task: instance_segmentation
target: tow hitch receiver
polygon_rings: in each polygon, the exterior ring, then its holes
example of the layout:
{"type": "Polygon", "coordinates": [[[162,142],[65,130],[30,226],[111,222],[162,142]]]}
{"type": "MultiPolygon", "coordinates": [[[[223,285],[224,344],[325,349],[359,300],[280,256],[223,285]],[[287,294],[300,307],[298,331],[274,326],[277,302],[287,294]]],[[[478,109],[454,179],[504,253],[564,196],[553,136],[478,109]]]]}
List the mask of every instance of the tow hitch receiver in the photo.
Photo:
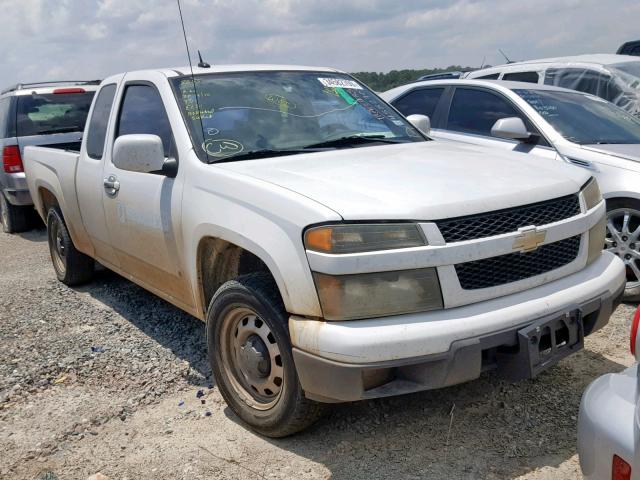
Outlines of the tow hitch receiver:
{"type": "Polygon", "coordinates": [[[518,354],[506,355],[501,366],[502,374],[511,380],[517,380],[536,377],[538,374],[556,364],[561,360],[584,347],[584,331],[582,317],[580,310],[576,309],[565,313],[541,319],[517,332],[519,348],[518,354]]]}

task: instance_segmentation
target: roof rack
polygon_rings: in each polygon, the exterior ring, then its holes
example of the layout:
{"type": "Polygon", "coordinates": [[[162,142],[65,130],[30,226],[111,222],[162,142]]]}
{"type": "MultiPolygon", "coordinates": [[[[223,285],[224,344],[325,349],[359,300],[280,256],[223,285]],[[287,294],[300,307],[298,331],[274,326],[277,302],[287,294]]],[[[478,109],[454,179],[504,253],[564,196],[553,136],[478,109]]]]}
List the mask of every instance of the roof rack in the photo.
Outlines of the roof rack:
{"type": "Polygon", "coordinates": [[[60,81],[37,82],[31,83],[20,83],[9,87],[1,91],[0,90],[0,94],[3,94],[22,89],[30,87],[42,87],[53,86],[61,84],[84,85],[99,85],[102,80],[62,80],[60,81]]]}

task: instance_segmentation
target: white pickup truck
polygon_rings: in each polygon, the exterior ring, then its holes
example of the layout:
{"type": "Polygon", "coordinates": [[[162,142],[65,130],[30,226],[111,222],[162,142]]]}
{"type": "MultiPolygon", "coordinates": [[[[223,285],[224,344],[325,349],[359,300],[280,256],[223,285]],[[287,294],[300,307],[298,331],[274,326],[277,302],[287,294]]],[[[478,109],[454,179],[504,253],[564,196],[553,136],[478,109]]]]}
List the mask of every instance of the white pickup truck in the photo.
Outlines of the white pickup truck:
{"type": "Polygon", "coordinates": [[[231,408],[256,431],[275,438],[302,430],[320,416],[323,404],[401,394],[465,382],[494,367],[510,378],[532,377],[583,346],[583,338],[606,324],[625,286],[625,269],[618,257],[603,251],[605,208],[597,183],[586,171],[542,158],[524,158],[508,152],[432,141],[420,132],[421,118],[412,119],[416,127],[354,78],[330,68],[248,65],[187,69],[150,70],[116,75],[103,81],[93,103],[80,153],[30,146],[24,154],[28,185],[38,211],[47,223],[51,255],[58,278],[69,286],[90,280],[95,260],[206,322],[209,356],[218,387],[231,408]]]}

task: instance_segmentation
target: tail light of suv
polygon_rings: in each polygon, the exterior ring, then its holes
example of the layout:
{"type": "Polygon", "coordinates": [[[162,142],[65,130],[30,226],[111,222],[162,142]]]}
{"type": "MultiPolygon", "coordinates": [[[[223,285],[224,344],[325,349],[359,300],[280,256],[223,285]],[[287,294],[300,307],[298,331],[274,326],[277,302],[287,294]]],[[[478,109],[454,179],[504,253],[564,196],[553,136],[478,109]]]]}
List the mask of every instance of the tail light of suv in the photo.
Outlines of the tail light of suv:
{"type": "Polygon", "coordinates": [[[624,460],[618,456],[614,454],[612,464],[612,480],[630,480],[632,470],[630,465],[624,460]]]}
{"type": "Polygon", "coordinates": [[[23,165],[20,152],[19,146],[15,145],[10,146],[5,146],[2,153],[2,161],[5,173],[19,173],[24,171],[23,165]]]}
{"type": "Polygon", "coordinates": [[[630,346],[631,353],[640,361],[640,347],[639,343],[640,338],[638,337],[640,322],[640,305],[635,314],[631,327],[630,346]]]}

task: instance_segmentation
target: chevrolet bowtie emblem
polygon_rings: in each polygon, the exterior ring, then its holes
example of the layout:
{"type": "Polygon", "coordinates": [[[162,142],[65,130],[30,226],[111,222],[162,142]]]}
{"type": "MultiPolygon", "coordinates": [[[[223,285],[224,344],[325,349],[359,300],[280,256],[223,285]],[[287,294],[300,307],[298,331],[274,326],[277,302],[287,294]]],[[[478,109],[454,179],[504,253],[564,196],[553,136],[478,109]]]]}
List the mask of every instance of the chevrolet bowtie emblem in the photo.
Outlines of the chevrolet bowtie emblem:
{"type": "Polygon", "coordinates": [[[526,228],[520,229],[520,234],[515,239],[513,246],[513,250],[518,250],[521,252],[528,252],[536,250],[539,245],[543,243],[546,237],[546,230],[539,230],[535,227],[528,227],[526,228]]]}

